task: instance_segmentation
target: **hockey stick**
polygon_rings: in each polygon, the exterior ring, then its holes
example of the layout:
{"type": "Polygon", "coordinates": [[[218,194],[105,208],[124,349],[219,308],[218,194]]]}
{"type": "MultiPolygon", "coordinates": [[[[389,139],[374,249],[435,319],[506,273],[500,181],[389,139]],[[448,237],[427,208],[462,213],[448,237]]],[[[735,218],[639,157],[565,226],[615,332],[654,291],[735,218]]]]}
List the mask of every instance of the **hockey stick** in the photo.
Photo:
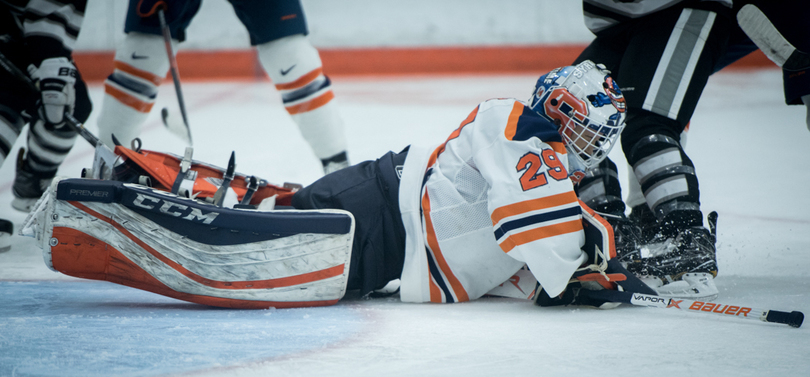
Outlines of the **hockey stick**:
{"type": "Polygon", "coordinates": [[[179,126],[170,116],[167,108],[162,109],[161,115],[164,124],[169,131],[185,141],[190,145],[193,145],[188,119],[181,88],[177,62],[172,47],[170,30],[166,21],[163,9],[159,9],[158,14],[165,46],[170,64],[170,70],[172,77],[180,110],[182,116],[183,126],[179,126]]]}
{"type": "Polygon", "coordinates": [[[604,301],[625,303],[637,306],[664,308],[672,308],[691,313],[709,313],[738,319],[759,320],[765,322],[785,324],[797,328],[801,326],[805,315],[798,311],[787,312],[765,309],[761,309],[738,305],[730,305],[708,302],[663,297],[654,295],[610,290],[581,290],[580,295],[585,295],[589,298],[604,301]]]}
{"type": "Polygon", "coordinates": [[[762,11],[754,5],[748,4],[741,8],[737,15],[738,24],[746,34],[766,56],[780,67],[790,71],[805,69],[810,67],[810,55],[804,52],[798,50],[782,36],[762,11]]]}

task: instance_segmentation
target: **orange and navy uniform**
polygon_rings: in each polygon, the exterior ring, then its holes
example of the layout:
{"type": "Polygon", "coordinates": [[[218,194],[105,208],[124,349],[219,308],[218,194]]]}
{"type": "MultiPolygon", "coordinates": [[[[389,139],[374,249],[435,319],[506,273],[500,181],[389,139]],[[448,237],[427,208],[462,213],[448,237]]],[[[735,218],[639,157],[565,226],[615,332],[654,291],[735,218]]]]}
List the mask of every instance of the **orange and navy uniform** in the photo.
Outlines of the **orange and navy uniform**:
{"type": "Polygon", "coordinates": [[[401,280],[401,299],[410,302],[460,302],[476,299],[507,280],[526,264],[550,296],[564,291],[572,273],[587,259],[580,248],[584,242],[581,208],[568,175],[567,152],[556,126],[527,107],[525,103],[512,99],[494,99],[479,104],[443,144],[434,149],[412,146],[403,169],[400,187],[400,208],[406,232],[406,255],[401,280]]]}

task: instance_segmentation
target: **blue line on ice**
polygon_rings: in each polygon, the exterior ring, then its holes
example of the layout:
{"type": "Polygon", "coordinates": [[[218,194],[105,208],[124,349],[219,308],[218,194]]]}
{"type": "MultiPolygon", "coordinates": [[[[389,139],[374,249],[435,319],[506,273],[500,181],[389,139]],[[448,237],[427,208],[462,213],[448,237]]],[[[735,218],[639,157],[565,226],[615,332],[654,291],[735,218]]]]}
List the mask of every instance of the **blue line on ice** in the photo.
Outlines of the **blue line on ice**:
{"type": "Polygon", "coordinates": [[[274,310],[234,310],[215,308],[179,301],[150,293],[108,283],[95,281],[42,281],[24,282],[0,281],[0,375],[28,376],[143,376],[171,374],[222,367],[281,357],[325,347],[344,340],[363,329],[363,316],[346,306],[274,310]]]}

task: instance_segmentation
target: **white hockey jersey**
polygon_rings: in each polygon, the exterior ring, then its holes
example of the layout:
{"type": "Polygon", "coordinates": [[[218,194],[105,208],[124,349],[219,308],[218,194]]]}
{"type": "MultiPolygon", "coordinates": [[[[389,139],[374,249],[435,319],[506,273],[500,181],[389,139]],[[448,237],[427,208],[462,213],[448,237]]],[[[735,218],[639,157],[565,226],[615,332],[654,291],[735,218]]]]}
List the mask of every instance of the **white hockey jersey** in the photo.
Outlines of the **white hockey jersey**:
{"type": "Polygon", "coordinates": [[[476,299],[507,280],[526,264],[552,297],[563,291],[573,273],[587,258],[580,248],[584,243],[581,208],[568,175],[568,161],[565,147],[554,125],[530,109],[525,103],[512,99],[493,99],[480,104],[449,137],[446,142],[433,150],[412,146],[405,161],[399,192],[400,207],[406,232],[406,253],[401,282],[401,300],[409,302],[460,302],[476,299]]]}

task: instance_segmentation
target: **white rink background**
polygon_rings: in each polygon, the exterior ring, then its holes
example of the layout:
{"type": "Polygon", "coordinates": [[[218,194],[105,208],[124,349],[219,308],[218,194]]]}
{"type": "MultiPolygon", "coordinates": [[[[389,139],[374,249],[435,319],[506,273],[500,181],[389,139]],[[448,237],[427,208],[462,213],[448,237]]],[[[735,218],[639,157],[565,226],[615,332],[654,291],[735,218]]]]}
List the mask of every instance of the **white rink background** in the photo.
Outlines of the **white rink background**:
{"type": "MultiPolygon", "coordinates": [[[[333,307],[258,311],[216,309],[183,302],[109,283],[75,279],[47,270],[31,239],[14,236],[9,250],[0,254],[0,376],[373,376],[457,376],[530,375],[679,376],[683,375],[750,376],[799,376],[810,371],[810,324],[798,329],[786,326],[659,309],[624,306],[606,311],[572,307],[540,308],[523,301],[489,298],[462,304],[403,304],[395,298],[364,300],[350,297],[333,307]]],[[[697,167],[704,211],[718,210],[719,303],[810,313],[810,177],[808,173],[810,133],[805,126],[805,108],[784,106],[778,70],[720,73],[712,77],[694,117],[687,150],[697,167]]],[[[344,117],[352,162],[372,159],[412,143],[441,143],[479,101],[494,97],[526,98],[537,78],[533,75],[504,76],[433,76],[334,78],[334,88],[344,117]]],[[[269,81],[183,84],[195,142],[195,159],[224,166],[231,150],[236,151],[238,171],[259,175],[277,184],[286,181],[308,184],[320,176],[320,166],[280,104],[280,98],[269,81]]],[[[144,148],[183,154],[184,145],[162,129],[155,110],[142,133],[144,148]]],[[[20,224],[24,216],[9,207],[14,166],[12,158],[0,170],[0,215],[20,224]]],[[[91,164],[92,152],[88,144],[79,139],[59,174],[74,177],[91,164]]],[[[170,81],[162,87],[156,108],[177,106],[170,81]]],[[[97,110],[101,105],[102,86],[93,85],[90,92],[97,110]]],[[[86,126],[95,131],[95,112],[86,126]]],[[[618,149],[611,156],[624,161],[618,149]]]]}

